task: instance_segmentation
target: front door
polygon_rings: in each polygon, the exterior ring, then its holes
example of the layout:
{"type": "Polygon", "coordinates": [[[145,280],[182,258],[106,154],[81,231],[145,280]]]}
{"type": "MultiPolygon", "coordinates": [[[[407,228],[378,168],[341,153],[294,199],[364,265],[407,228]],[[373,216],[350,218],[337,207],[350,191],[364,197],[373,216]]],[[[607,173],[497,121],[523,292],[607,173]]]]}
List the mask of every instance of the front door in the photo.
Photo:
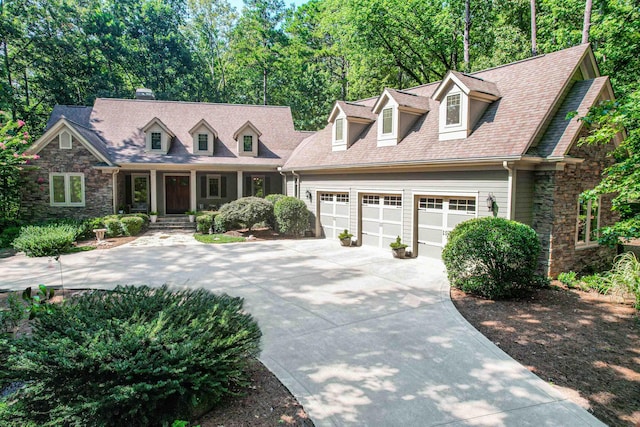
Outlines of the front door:
{"type": "Polygon", "coordinates": [[[190,209],[190,195],[189,176],[166,176],[165,180],[166,192],[166,214],[183,214],[190,209]]]}

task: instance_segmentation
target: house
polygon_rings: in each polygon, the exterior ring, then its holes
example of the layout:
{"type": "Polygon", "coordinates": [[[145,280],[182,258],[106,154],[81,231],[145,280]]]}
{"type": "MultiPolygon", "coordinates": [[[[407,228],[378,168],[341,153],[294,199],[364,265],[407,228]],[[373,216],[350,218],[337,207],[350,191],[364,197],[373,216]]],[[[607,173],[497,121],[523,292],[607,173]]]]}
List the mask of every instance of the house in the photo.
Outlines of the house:
{"type": "Polygon", "coordinates": [[[30,147],[29,152],[39,154],[40,158],[32,163],[40,168],[30,172],[22,206],[34,219],[70,217],[85,218],[110,214],[122,209],[128,212],[157,212],[161,215],[182,214],[191,210],[215,209],[225,203],[243,196],[262,196],[283,191],[283,176],[277,171],[301,140],[310,133],[295,131],[290,109],[286,107],[157,101],[148,92],[138,90],[136,99],[97,99],[92,107],[58,106],[54,108],[43,135],[30,147]]]}
{"type": "Polygon", "coordinates": [[[442,81],[403,90],[385,89],[379,97],[353,102],[336,101],[325,128],[303,140],[290,156],[281,171],[287,176],[287,193],[304,199],[315,218],[316,233],[333,239],[346,228],[356,236],[358,244],[386,247],[399,235],[415,256],[439,257],[451,230],[459,223],[471,218],[496,215],[531,225],[539,234],[543,249],[539,269],[550,276],[572,269],[580,269],[616,255],[612,250],[597,245],[597,228],[614,221],[609,196],[595,201],[581,200],[580,193],[597,185],[602,169],[612,162],[605,154],[611,147],[577,145],[577,141],[585,131],[580,121],[567,119],[567,112],[578,111],[581,115],[601,100],[614,98],[609,78],[601,76],[589,44],[575,47],[471,74],[449,71],[442,81]]]}

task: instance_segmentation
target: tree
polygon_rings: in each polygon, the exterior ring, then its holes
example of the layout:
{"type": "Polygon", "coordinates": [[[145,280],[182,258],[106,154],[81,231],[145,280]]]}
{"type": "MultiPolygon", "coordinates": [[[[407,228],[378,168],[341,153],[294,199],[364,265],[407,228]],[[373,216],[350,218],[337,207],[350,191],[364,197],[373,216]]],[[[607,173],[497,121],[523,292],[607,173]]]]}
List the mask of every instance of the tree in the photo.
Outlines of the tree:
{"type": "Polygon", "coordinates": [[[582,44],[588,43],[589,39],[589,31],[591,23],[592,0],[586,0],[585,5],[584,19],[582,37],[582,44]]]}

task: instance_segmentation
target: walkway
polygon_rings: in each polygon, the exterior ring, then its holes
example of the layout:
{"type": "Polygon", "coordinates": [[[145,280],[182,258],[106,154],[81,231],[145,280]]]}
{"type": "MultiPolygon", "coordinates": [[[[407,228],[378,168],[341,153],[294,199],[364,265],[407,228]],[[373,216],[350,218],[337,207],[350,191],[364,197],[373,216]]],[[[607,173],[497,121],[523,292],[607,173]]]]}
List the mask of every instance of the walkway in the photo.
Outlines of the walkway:
{"type": "Polygon", "coordinates": [[[201,287],[246,298],[246,307],[258,320],[264,335],[261,359],[302,403],[317,426],[583,426],[599,426],[603,424],[510,358],[467,323],[457,312],[448,297],[448,285],[441,262],[426,259],[396,260],[385,250],[363,247],[342,249],[337,242],[320,240],[268,241],[221,245],[204,245],[183,237],[157,235],[152,238],[145,237],[117,248],[63,256],[60,263],[17,256],[0,261],[0,288],[21,288],[40,283],[70,287],[112,287],[117,284],[148,284],[154,286],[166,283],[179,287],[201,287]]]}

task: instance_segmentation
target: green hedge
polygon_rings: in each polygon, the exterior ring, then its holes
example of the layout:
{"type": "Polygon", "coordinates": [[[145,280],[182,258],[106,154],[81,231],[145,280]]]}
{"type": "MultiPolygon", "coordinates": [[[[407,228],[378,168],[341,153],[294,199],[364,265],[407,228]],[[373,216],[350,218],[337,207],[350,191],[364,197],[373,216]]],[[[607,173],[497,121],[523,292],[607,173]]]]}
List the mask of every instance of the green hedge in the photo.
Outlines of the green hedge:
{"type": "Polygon", "coordinates": [[[94,292],[71,298],[66,304],[54,306],[52,313],[38,318],[31,338],[17,340],[16,346],[0,369],[6,370],[11,381],[25,381],[25,386],[9,399],[7,409],[0,419],[2,425],[91,425],[96,426],[117,425],[161,425],[182,417],[187,418],[194,408],[208,406],[219,401],[248,380],[245,370],[248,360],[258,355],[261,333],[255,320],[243,311],[243,300],[225,295],[217,296],[203,289],[172,292],[165,286],[156,289],[130,286],[117,288],[112,292],[94,292]]]}
{"type": "Polygon", "coordinates": [[[123,234],[122,226],[119,218],[114,218],[111,216],[105,217],[104,221],[104,225],[107,231],[106,232],[107,237],[115,237],[119,236],[123,234]]]}
{"type": "Polygon", "coordinates": [[[122,227],[123,233],[127,236],[134,236],[139,234],[145,224],[144,220],[140,217],[136,216],[127,216],[120,219],[121,229],[122,227]]]}
{"type": "Polygon", "coordinates": [[[488,298],[495,299],[513,296],[524,290],[544,284],[535,274],[541,245],[535,231],[527,225],[501,218],[490,217],[466,221],[456,226],[450,234],[442,255],[451,285],[459,288],[466,292],[477,294],[488,298]]]}
{"type": "Polygon", "coordinates": [[[207,234],[210,229],[214,227],[214,220],[218,213],[216,212],[206,212],[198,214],[196,218],[197,231],[203,234],[207,234]]]}
{"type": "Polygon", "coordinates": [[[25,252],[26,255],[31,257],[48,256],[54,256],[69,250],[72,246],[80,232],[79,227],[71,224],[49,224],[41,226],[28,226],[22,227],[19,235],[13,240],[13,246],[16,250],[25,252]]]}
{"type": "Polygon", "coordinates": [[[278,231],[284,234],[299,235],[303,233],[309,226],[309,217],[310,213],[307,208],[304,202],[294,197],[283,196],[276,201],[274,205],[274,215],[278,231]]]}
{"type": "Polygon", "coordinates": [[[237,228],[243,226],[250,229],[255,225],[261,223],[268,223],[272,222],[273,214],[273,204],[265,199],[254,197],[245,197],[226,204],[222,206],[217,217],[214,219],[218,233],[223,231],[217,227],[223,227],[225,231],[233,228],[237,228]]]}

